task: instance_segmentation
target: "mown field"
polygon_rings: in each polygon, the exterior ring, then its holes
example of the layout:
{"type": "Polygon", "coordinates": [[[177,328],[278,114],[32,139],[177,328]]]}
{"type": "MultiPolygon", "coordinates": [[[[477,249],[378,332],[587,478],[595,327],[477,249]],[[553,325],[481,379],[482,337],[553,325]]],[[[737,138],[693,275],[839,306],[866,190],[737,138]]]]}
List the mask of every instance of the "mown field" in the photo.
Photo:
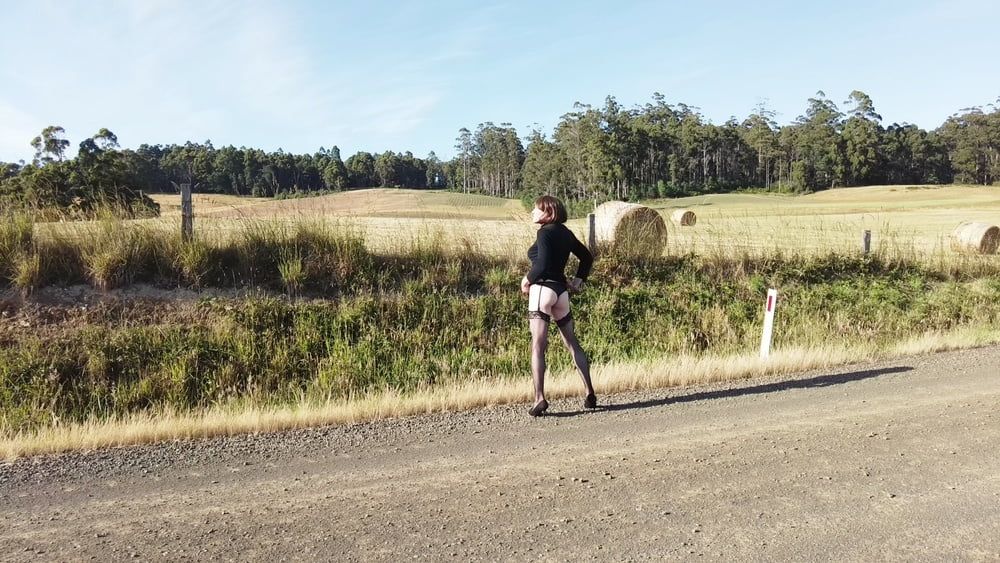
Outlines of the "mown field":
{"type": "MultiPolygon", "coordinates": [[[[518,281],[528,264],[524,253],[534,231],[520,202],[437,192],[370,190],[311,199],[269,201],[200,196],[195,200],[196,240],[180,242],[175,196],[160,197],[162,219],[35,225],[22,219],[5,222],[0,231],[0,270],[4,286],[0,319],[0,456],[180,437],[281,428],[529,400],[527,333],[518,281]]],[[[844,190],[801,197],[732,195],[649,202],[665,213],[678,206],[696,210],[700,220],[694,228],[670,226],[671,239],[663,256],[643,259],[602,252],[587,290],[574,300],[581,341],[595,362],[598,391],[712,381],[793,370],[901,353],[1000,341],[1000,257],[954,254],[943,240],[960,220],[1000,218],[1000,189],[955,187],[910,189],[893,187],[844,190]],[[770,286],[781,292],[773,358],[767,362],[756,360],[764,294],[770,286]],[[875,253],[863,257],[858,250],[861,226],[875,231],[875,253]]],[[[553,341],[550,392],[555,397],[579,393],[568,358],[553,341]]],[[[570,224],[583,235],[582,220],[570,224]]]]}
{"type": "MultiPolygon", "coordinates": [[[[264,222],[288,226],[303,223],[323,222],[349,229],[364,237],[367,247],[388,252],[416,241],[439,237],[450,245],[474,246],[489,253],[505,253],[513,251],[532,239],[534,231],[527,213],[520,201],[479,195],[420,190],[381,189],[377,188],[316,197],[279,200],[196,195],[193,203],[199,229],[209,238],[225,238],[249,223],[264,222]]],[[[180,195],[156,195],[153,199],[161,205],[162,219],[144,221],[156,228],[174,228],[180,213],[180,195]]],[[[576,229],[583,225],[583,221],[575,221],[576,229]]]]}
{"type": "Polygon", "coordinates": [[[769,251],[802,252],[852,251],[859,248],[863,231],[871,230],[873,250],[889,253],[905,253],[917,257],[951,253],[950,234],[963,221],[982,221],[1000,226],[1000,189],[988,187],[950,186],[882,186],[874,187],[836,189],[803,196],[731,194],[702,196],[675,200],[649,202],[652,207],[665,210],[677,207],[693,209],[699,215],[699,223],[693,228],[675,229],[674,243],[677,248],[705,251],[731,246],[736,249],[755,249],[769,251]]]}
{"type": "MultiPolygon", "coordinates": [[[[850,252],[859,248],[863,231],[872,230],[872,248],[879,252],[910,255],[915,258],[952,254],[949,235],[962,221],[981,221],[1000,225],[1000,189],[978,186],[880,186],[831,190],[803,196],[768,194],[722,194],[643,202],[669,217],[671,210],[682,208],[692,209],[699,217],[696,226],[681,228],[669,222],[668,254],[698,253],[799,253],[850,252]]],[[[534,235],[525,210],[519,201],[482,196],[429,191],[372,189],[320,197],[276,201],[226,196],[198,195],[194,200],[199,227],[210,233],[227,233],[248,220],[287,222],[327,220],[356,228],[372,248],[390,249],[411,239],[446,232],[455,240],[469,239],[490,252],[506,252],[516,250],[534,235]]],[[[179,195],[161,195],[153,197],[163,208],[163,218],[172,228],[179,213],[179,195]]],[[[585,220],[576,218],[568,223],[581,237],[586,234],[585,220]]]]}

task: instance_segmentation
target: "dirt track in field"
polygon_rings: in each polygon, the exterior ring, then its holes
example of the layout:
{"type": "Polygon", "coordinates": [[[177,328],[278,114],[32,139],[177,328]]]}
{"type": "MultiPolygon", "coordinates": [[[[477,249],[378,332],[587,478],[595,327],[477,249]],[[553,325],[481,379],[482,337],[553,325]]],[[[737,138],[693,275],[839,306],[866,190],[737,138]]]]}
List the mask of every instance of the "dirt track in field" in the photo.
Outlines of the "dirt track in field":
{"type": "Polygon", "coordinates": [[[787,382],[765,381],[604,397],[605,410],[583,413],[576,402],[554,402],[549,417],[528,419],[523,406],[296,432],[118,449],[95,453],[30,459],[0,466],[0,560],[204,560],[349,560],[452,559],[642,560],[668,557],[740,560],[869,560],[873,559],[990,560],[1000,559],[1000,347],[807,373],[787,382]]]}

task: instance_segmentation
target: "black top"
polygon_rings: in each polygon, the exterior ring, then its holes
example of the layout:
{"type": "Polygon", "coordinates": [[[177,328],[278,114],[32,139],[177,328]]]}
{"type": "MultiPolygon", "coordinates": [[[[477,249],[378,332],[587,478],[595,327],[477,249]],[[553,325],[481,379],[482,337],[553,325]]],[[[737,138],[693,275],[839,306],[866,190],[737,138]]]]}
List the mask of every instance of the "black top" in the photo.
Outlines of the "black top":
{"type": "Polygon", "coordinates": [[[591,253],[563,223],[549,223],[538,229],[536,242],[528,249],[528,256],[533,264],[526,277],[531,284],[541,280],[550,280],[566,283],[566,278],[564,272],[570,252],[576,255],[579,260],[579,266],[575,277],[585,280],[589,274],[593,263],[593,257],[591,253]]]}

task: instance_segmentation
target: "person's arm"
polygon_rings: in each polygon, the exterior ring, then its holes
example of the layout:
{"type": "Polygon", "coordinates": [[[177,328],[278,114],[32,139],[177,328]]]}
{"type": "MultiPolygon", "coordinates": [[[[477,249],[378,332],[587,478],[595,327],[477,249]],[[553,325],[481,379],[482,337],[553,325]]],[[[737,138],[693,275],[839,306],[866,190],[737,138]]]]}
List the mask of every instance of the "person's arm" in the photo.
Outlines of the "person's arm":
{"type": "Polygon", "coordinates": [[[547,263],[551,248],[551,238],[547,230],[539,229],[536,242],[537,253],[537,257],[534,261],[531,268],[525,277],[529,283],[535,283],[541,276],[547,263]]]}
{"type": "Polygon", "coordinates": [[[573,235],[571,251],[579,260],[579,265],[575,277],[584,282],[587,278],[591,271],[593,263],[593,256],[589,249],[584,245],[573,235]]]}

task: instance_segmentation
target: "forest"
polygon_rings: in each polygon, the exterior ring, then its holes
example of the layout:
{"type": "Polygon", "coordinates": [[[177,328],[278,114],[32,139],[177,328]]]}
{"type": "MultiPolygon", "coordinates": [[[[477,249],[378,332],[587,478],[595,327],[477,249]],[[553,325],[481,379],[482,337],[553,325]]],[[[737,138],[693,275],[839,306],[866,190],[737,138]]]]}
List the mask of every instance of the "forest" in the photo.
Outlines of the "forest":
{"type": "Polygon", "coordinates": [[[869,95],[853,90],[841,107],[821,91],[808,100],[804,113],[789,124],[778,125],[775,112],[762,103],[743,120],[734,117],[721,124],[711,123],[695,106],[669,102],[658,93],[646,104],[626,108],[610,95],[601,107],[576,103],[549,133],[535,129],[523,137],[510,123],[481,123],[473,130],[462,128],[455,141],[453,159],[442,161],[432,152],[422,159],[409,152],[358,152],[344,159],[336,145],[307,155],[232,146],[216,147],[209,141],[170,145],[143,144],[134,149],[120,147],[115,133],[105,128],[80,142],[75,157],[66,157],[71,144],[62,126],[48,126],[29,144],[36,150],[32,162],[0,163],[0,209],[55,209],[85,215],[109,204],[138,215],[156,213],[155,204],[144,194],[175,191],[174,183],[193,183],[197,192],[270,197],[294,197],[367,187],[442,188],[511,198],[550,193],[574,202],[625,200],[747,190],[802,193],[838,187],[889,184],[1000,184],[1000,103],[961,109],[930,132],[908,123],[885,125],[869,95]]]}

